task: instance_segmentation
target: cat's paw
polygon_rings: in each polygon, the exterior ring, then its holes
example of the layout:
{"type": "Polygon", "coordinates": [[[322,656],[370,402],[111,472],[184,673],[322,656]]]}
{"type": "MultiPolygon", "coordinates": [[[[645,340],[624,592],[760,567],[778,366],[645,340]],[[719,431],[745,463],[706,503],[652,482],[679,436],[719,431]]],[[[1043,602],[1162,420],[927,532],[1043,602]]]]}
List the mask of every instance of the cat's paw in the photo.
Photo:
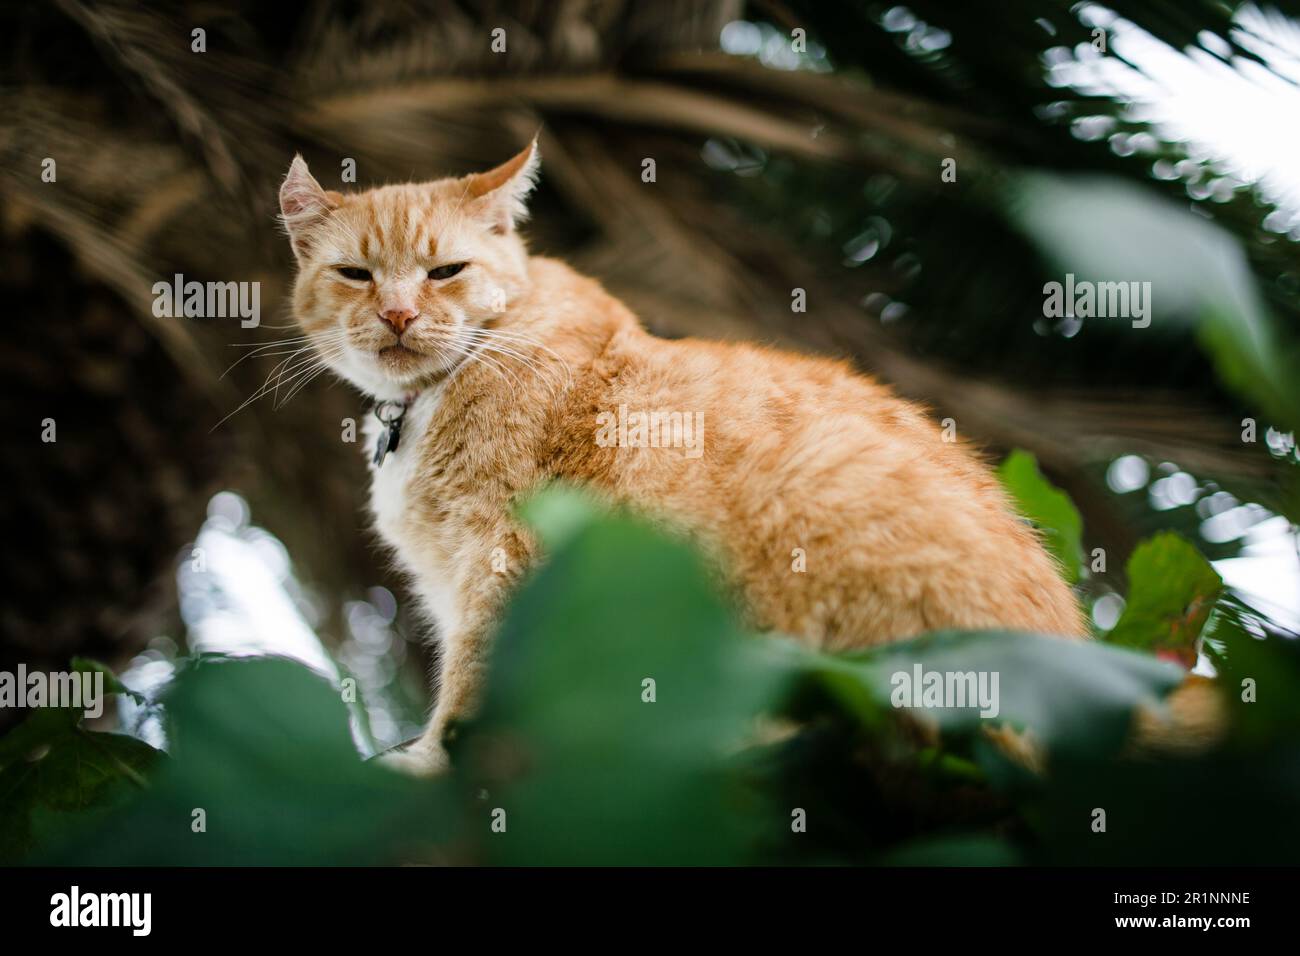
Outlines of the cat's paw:
{"type": "Polygon", "coordinates": [[[445,773],[450,765],[447,753],[441,746],[428,744],[423,738],[416,741],[404,749],[389,751],[375,757],[374,762],[405,775],[420,778],[431,778],[445,773]]]}

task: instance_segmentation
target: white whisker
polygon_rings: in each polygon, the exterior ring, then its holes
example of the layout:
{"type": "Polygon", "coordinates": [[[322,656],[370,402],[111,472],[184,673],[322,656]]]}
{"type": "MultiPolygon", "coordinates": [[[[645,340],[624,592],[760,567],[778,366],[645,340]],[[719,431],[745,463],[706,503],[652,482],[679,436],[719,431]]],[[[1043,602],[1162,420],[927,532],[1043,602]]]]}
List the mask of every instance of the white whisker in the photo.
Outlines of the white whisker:
{"type": "Polygon", "coordinates": [[[516,388],[522,391],[524,387],[522,381],[512,373],[501,363],[494,359],[489,359],[478,350],[472,349],[463,343],[453,342],[447,344],[454,349],[468,361],[477,362],[486,368],[492,369],[505,380],[507,376],[514,382],[516,388]]]}
{"type": "Polygon", "coordinates": [[[509,330],[478,328],[471,328],[464,331],[480,339],[500,343],[506,343],[512,346],[530,346],[541,351],[549,353],[564,372],[566,381],[566,387],[571,387],[572,383],[571,369],[568,362],[555,351],[540,341],[532,337],[514,330],[509,330]]]}
{"type": "Polygon", "coordinates": [[[296,347],[301,343],[323,347],[331,346],[346,339],[347,330],[339,329],[329,330],[316,336],[303,335],[282,340],[263,343],[235,343],[230,347],[246,347],[250,349],[225,370],[219,378],[223,378],[248,357],[262,357],[266,355],[281,355],[286,353],[276,349],[296,347]]]}
{"type": "Polygon", "coordinates": [[[488,330],[468,329],[467,341],[477,349],[508,357],[518,362],[544,382],[554,398],[561,391],[572,387],[572,379],[567,362],[557,355],[558,363],[544,363],[521,349],[531,347],[552,351],[532,341],[505,339],[488,330]]]}
{"type": "MultiPolygon", "coordinates": [[[[344,350],[343,343],[336,343],[323,348],[316,355],[311,346],[296,350],[276,365],[258,389],[235,409],[224,417],[214,425],[212,431],[259,399],[274,392],[278,393],[280,388],[310,372],[318,372],[328,368],[328,362],[342,354],[344,350]],[[302,358],[297,358],[304,353],[311,353],[302,358]]],[[[272,405],[275,408],[283,407],[281,403],[272,405]]]]}

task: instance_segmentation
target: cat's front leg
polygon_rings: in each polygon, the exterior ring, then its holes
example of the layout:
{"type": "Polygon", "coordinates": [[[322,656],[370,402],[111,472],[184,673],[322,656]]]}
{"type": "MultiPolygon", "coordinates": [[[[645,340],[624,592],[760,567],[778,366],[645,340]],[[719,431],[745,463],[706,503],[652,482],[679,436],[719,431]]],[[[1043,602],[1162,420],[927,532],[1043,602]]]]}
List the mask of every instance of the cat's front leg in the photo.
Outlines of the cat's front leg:
{"type": "Polygon", "coordinates": [[[478,710],[488,675],[491,642],[510,595],[533,561],[535,545],[527,533],[511,527],[496,538],[493,546],[467,563],[458,583],[457,614],[441,637],[436,705],[422,736],[403,751],[385,756],[384,763],[402,771],[423,776],[437,775],[449,767],[446,746],[458,723],[469,718],[478,710]]]}
{"type": "Polygon", "coordinates": [[[486,616],[473,626],[459,628],[441,640],[436,705],[422,735],[404,749],[384,755],[380,760],[385,766],[416,776],[434,776],[447,770],[450,764],[446,748],[457,722],[471,716],[478,706],[486,679],[491,634],[496,622],[486,616]]]}

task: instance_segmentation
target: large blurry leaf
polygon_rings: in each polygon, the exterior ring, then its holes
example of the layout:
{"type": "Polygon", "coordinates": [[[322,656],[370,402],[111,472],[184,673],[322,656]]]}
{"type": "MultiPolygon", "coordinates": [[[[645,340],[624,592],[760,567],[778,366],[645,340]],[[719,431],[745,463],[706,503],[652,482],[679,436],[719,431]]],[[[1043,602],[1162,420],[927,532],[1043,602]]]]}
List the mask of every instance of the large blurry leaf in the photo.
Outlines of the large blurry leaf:
{"type": "Polygon", "coordinates": [[[1069,496],[1049,483],[1039,470],[1036,459],[1031,453],[1017,449],[1006,458],[998,469],[999,478],[1013,499],[1017,511],[1030,520],[1042,531],[1046,545],[1060,565],[1068,583],[1074,584],[1080,577],[1082,558],[1082,519],[1069,496]]]}
{"type": "MultiPolygon", "coordinates": [[[[1258,635],[1259,627],[1251,627],[1240,612],[1226,600],[1215,615],[1207,635],[1235,737],[1243,745],[1253,749],[1284,736],[1294,741],[1300,740],[1300,641],[1277,634],[1258,635]]],[[[1299,773],[1295,780],[1300,791],[1299,773]]]]}
{"type": "Polygon", "coordinates": [[[202,661],[181,674],[165,699],[172,722],[173,757],[154,779],[148,792],[117,814],[74,833],[44,856],[46,862],[86,865],[283,865],[392,863],[424,858],[455,824],[457,804],[445,783],[416,782],[362,761],[351,744],[346,709],[338,693],[301,665],[276,659],[242,661],[202,661]],[[206,832],[195,832],[196,809],[204,811],[206,832]]]}
{"type": "Polygon", "coordinates": [[[789,830],[789,811],[770,812],[740,788],[728,757],[751,733],[753,718],[775,695],[779,674],[761,642],[745,636],[717,597],[699,560],[690,549],[624,517],[600,519],[569,492],[557,489],[525,508],[553,552],[547,563],[516,599],[500,634],[484,713],[454,757],[481,778],[488,793],[479,823],[489,859],[496,863],[601,864],[735,863],[746,859],[760,835],[789,830]],[[496,811],[504,811],[505,833],[488,829],[496,811]],[[546,517],[564,515],[557,525],[546,517]]]}
{"type": "Polygon", "coordinates": [[[1178,661],[1189,668],[1196,661],[1198,640],[1223,586],[1222,579],[1195,547],[1173,532],[1162,532],[1139,544],[1126,565],[1129,591],[1124,612],[1106,638],[1109,643],[1138,648],[1178,661]]]}
{"type": "Polygon", "coordinates": [[[870,714],[889,711],[898,675],[914,676],[916,664],[925,672],[986,674],[991,689],[992,675],[997,675],[997,717],[985,719],[977,707],[929,707],[909,712],[934,719],[946,732],[968,732],[1002,723],[1029,728],[1050,753],[1103,755],[1117,751],[1125,739],[1134,708],[1140,705],[1154,705],[1184,677],[1182,668],[1147,656],[1089,641],[1047,637],[1027,633],[991,632],[941,632],[858,654],[836,656],[808,652],[805,667],[853,712],[870,714]]]}
{"type": "Polygon", "coordinates": [[[35,710],[23,723],[0,740],[0,861],[13,862],[23,858],[41,839],[43,833],[55,832],[73,821],[68,815],[104,809],[145,784],[145,776],[159,755],[150,745],[124,735],[88,731],[79,726],[80,712],[70,709],[44,708],[35,710]]]}
{"type": "Polygon", "coordinates": [[[1149,328],[1133,328],[1125,318],[1092,319],[1117,324],[1130,335],[1157,335],[1172,322],[1183,318],[1197,321],[1199,338],[1224,383],[1246,397],[1287,430],[1300,426],[1300,378],[1295,373],[1295,350],[1275,326],[1259,294],[1240,242],[1220,227],[1137,185],[1103,177],[1072,178],[1038,173],[1018,175],[1007,198],[1010,213],[1064,273],[1073,273],[1078,281],[1151,282],[1152,319],[1149,328]]]}

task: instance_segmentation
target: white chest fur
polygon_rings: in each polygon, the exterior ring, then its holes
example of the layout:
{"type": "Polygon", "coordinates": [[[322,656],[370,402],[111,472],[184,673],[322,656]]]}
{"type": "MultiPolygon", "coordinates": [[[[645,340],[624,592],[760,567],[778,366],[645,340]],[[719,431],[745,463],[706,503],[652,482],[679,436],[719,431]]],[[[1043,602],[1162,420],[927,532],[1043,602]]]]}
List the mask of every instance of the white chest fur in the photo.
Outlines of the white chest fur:
{"type": "Polygon", "coordinates": [[[395,551],[401,565],[411,576],[411,582],[426,611],[433,617],[442,635],[455,626],[458,610],[448,568],[437,565],[436,550],[427,539],[428,530],[416,527],[416,509],[412,508],[411,489],[423,458],[421,450],[426,443],[429,427],[439,405],[440,390],[435,388],[423,393],[414,400],[402,420],[400,440],[397,449],[387,455],[380,466],[373,464],[374,450],[383,428],[372,414],[368,416],[364,429],[366,454],[371,474],[371,509],[377,529],[386,543],[395,551]]]}

